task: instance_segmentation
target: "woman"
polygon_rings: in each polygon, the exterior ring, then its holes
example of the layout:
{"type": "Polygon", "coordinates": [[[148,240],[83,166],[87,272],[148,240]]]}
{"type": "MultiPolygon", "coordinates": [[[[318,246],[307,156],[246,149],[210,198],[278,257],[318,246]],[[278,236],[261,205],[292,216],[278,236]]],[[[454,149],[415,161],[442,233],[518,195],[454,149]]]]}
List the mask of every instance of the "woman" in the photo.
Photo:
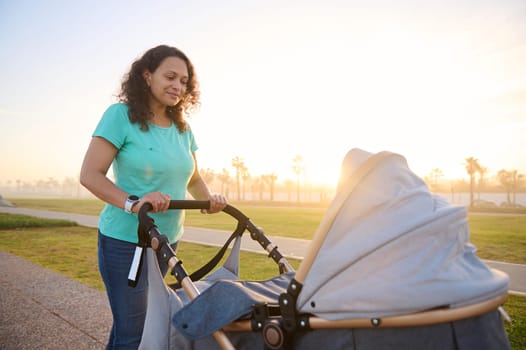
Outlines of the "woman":
{"type": "MultiPolygon", "coordinates": [[[[113,315],[113,324],[107,349],[136,349],[140,343],[146,310],[147,273],[142,273],[136,287],[129,287],[127,280],[137,241],[138,218],[136,214],[144,203],[150,203],[153,207],[151,215],[160,231],[167,236],[174,249],[183,232],[184,211],[167,210],[171,199],[184,199],[187,191],[197,200],[210,200],[211,206],[203,213],[217,213],[227,205],[223,195],[212,195],[199,173],[195,153],[197,149],[193,134],[184,118],[192,108],[199,104],[199,91],[193,65],[184,53],[173,47],[162,45],[148,50],[143,56],[133,63],[121,86],[118,103],[111,105],[105,112],[95,130],[83,162],[80,178],[81,184],[106,204],[99,217],[99,240],[98,249],[100,273],[104,281],[113,315]],[[112,164],[115,182],[111,181],[106,175],[112,164]]],[[[167,266],[160,266],[165,274],[167,266]]]]}

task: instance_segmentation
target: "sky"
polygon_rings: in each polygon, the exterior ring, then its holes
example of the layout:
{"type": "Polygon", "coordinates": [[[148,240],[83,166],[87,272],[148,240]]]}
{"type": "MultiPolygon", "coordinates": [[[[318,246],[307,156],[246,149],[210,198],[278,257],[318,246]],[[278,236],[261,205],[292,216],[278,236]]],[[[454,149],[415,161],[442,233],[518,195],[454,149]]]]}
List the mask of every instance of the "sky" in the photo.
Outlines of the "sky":
{"type": "Polygon", "coordinates": [[[493,174],[504,168],[526,174],[526,4],[525,0],[453,0],[433,1],[345,0],[303,1],[253,0],[136,1],[0,0],[0,184],[51,178],[77,177],[92,133],[104,110],[115,101],[121,80],[133,61],[148,49],[161,43],[178,47],[192,59],[201,85],[201,108],[188,119],[200,147],[197,153],[199,167],[221,172],[224,167],[233,175],[232,158],[241,157],[252,176],[275,173],[280,181],[294,177],[291,167],[294,156],[301,155],[305,164],[304,181],[336,185],[342,159],[349,150],[356,147],[373,153],[385,150],[402,154],[416,173],[425,177],[438,167],[446,178],[466,178],[465,158],[474,157],[493,174]]]}

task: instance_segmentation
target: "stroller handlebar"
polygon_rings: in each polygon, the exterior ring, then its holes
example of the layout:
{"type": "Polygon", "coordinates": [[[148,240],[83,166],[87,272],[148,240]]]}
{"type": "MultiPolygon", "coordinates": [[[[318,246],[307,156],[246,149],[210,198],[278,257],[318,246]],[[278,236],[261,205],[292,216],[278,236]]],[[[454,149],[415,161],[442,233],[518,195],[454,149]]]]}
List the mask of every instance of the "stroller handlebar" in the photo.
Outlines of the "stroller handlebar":
{"type": "MultiPolygon", "coordinates": [[[[169,209],[178,209],[182,210],[187,209],[210,209],[210,200],[171,200],[169,205],[169,209]]],[[[147,214],[153,207],[151,203],[145,202],[141,207],[138,213],[139,221],[140,223],[145,224],[148,220],[148,216],[147,214]]],[[[239,221],[248,219],[247,217],[237,209],[231,205],[227,205],[222,211],[230,215],[239,221]]]]}
{"type": "MultiPolygon", "coordinates": [[[[169,209],[210,209],[210,200],[171,200],[170,202],[169,209]]],[[[247,217],[239,211],[239,210],[232,206],[227,204],[223,211],[224,212],[230,215],[239,221],[248,219],[247,217]]]]}
{"type": "MultiPolygon", "coordinates": [[[[262,230],[254,225],[246,215],[236,208],[227,204],[223,211],[237,220],[238,224],[236,231],[241,231],[240,234],[246,229],[250,232],[251,238],[259,243],[263,249],[269,252],[269,256],[285,271],[295,271],[292,267],[281,254],[277,249],[277,248],[265,235],[262,230]]],[[[210,201],[190,200],[170,200],[169,209],[208,209],[210,206],[210,201]]],[[[139,225],[143,227],[148,232],[154,227],[156,227],[153,219],[147,213],[154,207],[149,203],[144,203],[139,210],[138,216],[139,220],[139,225]]]]}

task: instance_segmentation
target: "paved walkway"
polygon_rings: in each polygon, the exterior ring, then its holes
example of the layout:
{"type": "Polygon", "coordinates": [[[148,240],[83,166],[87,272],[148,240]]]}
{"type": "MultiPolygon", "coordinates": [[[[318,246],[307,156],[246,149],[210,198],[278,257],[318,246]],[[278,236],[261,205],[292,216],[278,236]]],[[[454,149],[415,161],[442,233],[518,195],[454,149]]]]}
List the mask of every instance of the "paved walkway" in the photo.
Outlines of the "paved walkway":
{"type": "MultiPolygon", "coordinates": [[[[0,250],[0,350],[24,350],[43,349],[64,350],[74,349],[79,350],[104,349],[111,324],[111,316],[105,293],[89,287],[50,270],[41,267],[26,260],[0,250]]],[[[69,219],[89,227],[97,227],[97,216],[90,216],[20,208],[0,207],[0,212],[15,213],[47,218],[69,219]]],[[[491,266],[506,272],[511,276],[511,292],[526,296],[526,265],[486,261],[491,266]]],[[[204,244],[222,246],[231,232],[193,228],[186,228],[184,241],[204,244]]],[[[302,258],[310,241],[269,236],[270,240],[279,247],[280,252],[288,258],[302,258]]],[[[259,245],[246,237],[243,241],[242,249],[259,253],[265,253],[259,245]]]]}
{"type": "Polygon", "coordinates": [[[87,350],[104,349],[111,326],[111,313],[105,293],[99,291],[21,258],[0,250],[0,350],[87,350]]]}

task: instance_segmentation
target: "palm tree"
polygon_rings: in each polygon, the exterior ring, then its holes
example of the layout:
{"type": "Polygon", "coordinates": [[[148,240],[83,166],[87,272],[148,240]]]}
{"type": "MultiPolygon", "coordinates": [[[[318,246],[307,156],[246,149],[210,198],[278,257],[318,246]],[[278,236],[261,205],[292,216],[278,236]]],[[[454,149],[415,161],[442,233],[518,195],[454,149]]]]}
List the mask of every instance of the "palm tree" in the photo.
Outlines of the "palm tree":
{"type": "Polygon", "coordinates": [[[210,185],[213,181],[215,177],[215,173],[213,169],[208,168],[206,169],[201,169],[200,172],[201,177],[202,177],[206,184],[210,185]]]}
{"type": "Polygon", "coordinates": [[[433,181],[433,182],[436,186],[438,183],[439,179],[443,177],[444,176],[443,171],[439,168],[433,168],[431,174],[433,181]]]}
{"type": "Polygon", "coordinates": [[[478,196],[479,201],[480,199],[481,190],[483,190],[485,185],[485,175],[487,174],[488,170],[488,168],[486,167],[480,166],[479,171],[478,169],[479,176],[477,188],[478,196]]]}
{"type": "Polygon", "coordinates": [[[511,194],[513,190],[513,173],[504,169],[502,169],[497,173],[497,177],[499,181],[505,190],[507,195],[507,205],[512,204],[511,195],[511,194]]]}
{"type": "Polygon", "coordinates": [[[509,171],[503,169],[498,172],[497,177],[499,181],[506,191],[507,195],[507,204],[516,207],[516,194],[520,186],[523,176],[522,174],[519,174],[517,170],[513,170],[509,171]]]}
{"type": "Polygon", "coordinates": [[[273,173],[269,174],[263,175],[262,176],[263,181],[269,185],[270,196],[270,200],[273,201],[274,199],[274,194],[275,182],[277,179],[277,175],[273,173]]]}
{"type": "Polygon", "coordinates": [[[443,171],[439,168],[433,168],[430,175],[431,179],[430,180],[430,187],[434,190],[432,191],[437,191],[438,189],[438,183],[441,177],[442,178],[444,176],[443,171]]]}
{"type": "Polygon", "coordinates": [[[261,201],[263,200],[264,186],[265,188],[264,184],[263,175],[260,175],[260,176],[253,178],[251,188],[252,192],[257,192],[258,194],[258,200],[261,201]]]}
{"type": "Polygon", "coordinates": [[[480,166],[477,159],[473,157],[470,157],[465,159],[466,170],[468,174],[470,177],[470,207],[474,207],[474,195],[475,177],[476,173],[480,170],[480,166]]]}
{"type": "Polygon", "coordinates": [[[513,190],[513,203],[515,207],[516,205],[516,195],[519,189],[523,179],[524,175],[522,174],[518,174],[517,170],[514,170],[515,176],[514,175],[513,190]]]}
{"type": "Polygon", "coordinates": [[[300,199],[300,175],[303,173],[304,169],[304,164],[303,159],[301,155],[296,155],[293,160],[292,169],[295,174],[296,174],[297,178],[296,186],[297,194],[297,200],[299,203],[300,199]]]}
{"type": "Polygon", "coordinates": [[[238,156],[237,156],[232,159],[232,165],[236,170],[236,176],[237,200],[239,201],[241,198],[240,180],[242,172],[242,171],[245,167],[243,160],[238,156]]]}
{"type": "Polygon", "coordinates": [[[243,200],[245,200],[246,186],[250,178],[250,175],[248,171],[248,169],[243,163],[243,167],[241,169],[241,177],[243,181],[242,186],[242,196],[243,200]]]}
{"type": "Polygon", "coordinates": [[[226,194],[224,195],[228,196],[228,185],[230,182],[230,175],[227,169],[225,168],[223,168],[222,173],[218,175],[218,178],[221,183],[221,193],[226,194]]]}

